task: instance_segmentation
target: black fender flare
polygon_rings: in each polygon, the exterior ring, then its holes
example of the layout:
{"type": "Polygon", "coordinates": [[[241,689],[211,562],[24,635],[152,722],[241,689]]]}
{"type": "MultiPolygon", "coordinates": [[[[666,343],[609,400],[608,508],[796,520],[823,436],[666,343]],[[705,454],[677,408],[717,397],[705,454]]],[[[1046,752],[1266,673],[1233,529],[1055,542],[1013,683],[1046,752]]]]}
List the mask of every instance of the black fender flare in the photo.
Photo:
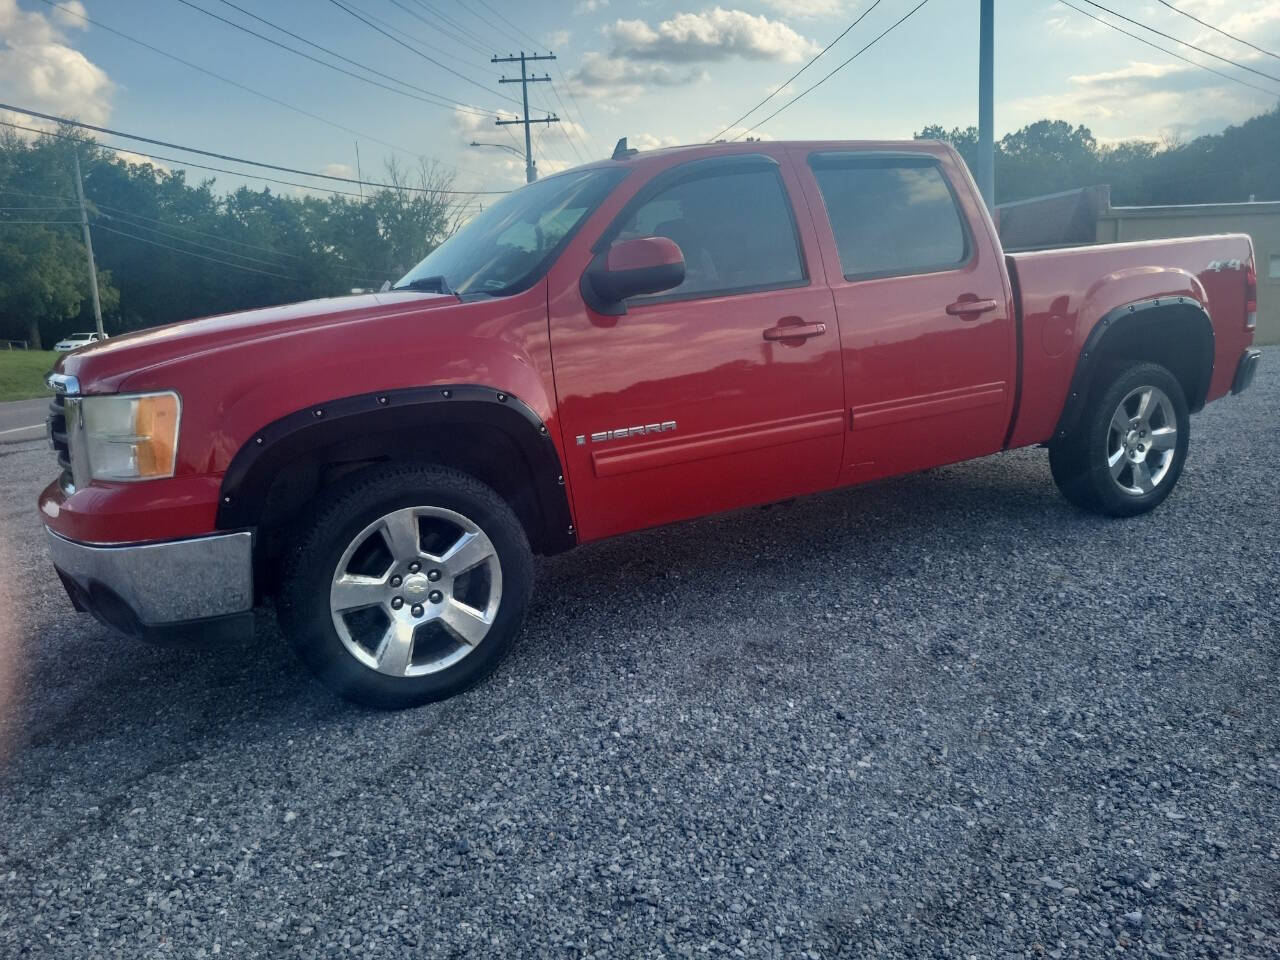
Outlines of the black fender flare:
{"type": "Polygon", "coordinates": [[[335,399],[287,414],[256,431],[232,457],[222,481],[216,522],[219,529],[239,529],[258,526],[273,484],[282,469],[316,449],[392,431],[433,425],[465,427],[469,424],[496,427],[509,437],[526,460],[533,480],[533,493],[543,529],[530,531],[530,539],[541,553],[561,552],[577,544],[561,461],[546,425],[532,408],[514,395],[479,384],[447,384],[382,391],[335,399]]]}
{"type": "Polygon", "coordinates": [[[1079,421],[1094,377],[1108,356],[1108,345],[1116,342],[1137,324],[1151,319],[1151,310],[1177,311],[1196,318],[1193,325],[1201,337],[1206,363],[1196,382],[1187,392],[1188,407],[1193,413],[1203,409],[1212,376],[1215,352],[1215,338],[1211,318],[1201,303],[1189,296],[1167,296],[1143,300],[1119,306],[1106,313],[1093,327],[1081,348],[1064,407],[1053,435],[1055,440],[1066,437],[1079,421]]]}

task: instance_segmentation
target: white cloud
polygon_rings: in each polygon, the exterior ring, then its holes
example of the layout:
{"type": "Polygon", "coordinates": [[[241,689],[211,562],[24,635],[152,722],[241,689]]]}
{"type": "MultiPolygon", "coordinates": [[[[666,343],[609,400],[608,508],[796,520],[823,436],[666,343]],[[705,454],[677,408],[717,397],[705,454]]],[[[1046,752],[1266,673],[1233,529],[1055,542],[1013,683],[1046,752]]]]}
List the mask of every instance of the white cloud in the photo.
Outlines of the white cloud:
{"type": "Polygon", "coordinates": [[[345,163],[336,162],[323,165],[319,172],[329,176],[334,176],[351,178],[355,176],[355,172],[351,166],[345,163]]]}
{"type": "Polygon", "coordinates": [[[681,141],[676,137],[668,135],[656,135],[645,132],[629,139],[629,146],[642,150],[649,150],[680,145],[681,141]]]}
{"type": "Polygon", "coordinates": [[[785,15],[802,19],[811,19],[831,17],[844,13],[848,5],[844,0],[764,0],[765,4],[785,15]]]}
{"type": "MultiPolygon", "coordinates": [[[[56,21],[41,13],[21,10],[15,0],[0,0],[0,89],[5,91],[6,97],[38,110],[100,124],[109,120],[113,85],[106,73],[69,44],[61,27],[84,25],[66,13],[57,13],[56,21]]],[[[51,129],[52,124],[12,114],[12,121],[51,129]]],[[[70,7],[83,11],[79,3],[70,3],[70,7]]]]}
{"type": "Polygon", "coordinates": [[[571,32],[566,29],[562,29],[551,32],[547,38],[550,45],[553,50],[563,48],[569,44],[571,37],[571,32]]]}
{"type": "Polygon", "coordinates": [[[1073,11],[1067,10],[1065,15],[1049,17],[1045,22],[1047,29],[1057,36],[1075,40],[1091,38],[1108,31],[1103,24],[1085,17],[1080,16],[1073,11]]]}
{"type": "Polygon", "coordinates": [[[1002,126],[1013,129],[1042,118],[1062,119],[1089,126],[1102,137],[1120,138],[1139,137],[1152,139],[1150,119],[1156,117],[1161,131],[1176,130],[1187,136],[1220,131],[1223,126],[1244,120],[1274,105],[1275,98],[1230,82],[1189,65],[1133,61],[1126,67],[1069,77],[1064,92],[1013,99],[1000,108],[1002,126]]]}
{"type": "Polygon", "coordinates": [[[115,159],[126,161],[127,163],[145,166],[149,165],[159,170],[168,172],[171,168],[167,163],[130,151],[117,149],[113,151],[115,159]]]}
{"type": "MultiPolygon", "coordinates": [[[[1268,0],[1250,5],[1246,2],[1218,0],[1186,0],[1177,4],[1181,8],[1207,22],[1212,23],[1224,31],[1254,40],[1259,29],[1280,20],[1280,2],[1268,0]]],[[[1186,22],[1187,18],[1178,18],[1186,22]]]]}
{"type": "Polygon", "coordinates": [[[63,0],[59,5],[51,10],[51,16],[61,26],[76,29],[86,30],[89,25],[84,18],[87,13],[83,3],[78,0],[63,0]]]}
{"type": "Polygon", "coordinates": [[[592,13],[605,8],[609,6],[609,0],[580,0],[574,10],[575,14],[592,13]]]}
{"type": "Polygon", "coordinates": [[[643,20],[618,20],[604,31],[613,43],[613,56],[679,63],[718,61],[736,57],[752,60],[798,62],[817,53],[820,47],[780,21],[738,10],[727,10],[717,7],[703,13],[681,13],[654,26],[643,20]]]}
{"type": "Polygon", "coordinates": [[[657,88],[682,87],[707,80],[708,76],[704,69],[692,65],[675,68],[662,63],[638,61],[632,59],[611,57],[595,52],[589,52],[583,56],[578,68],[568,77],[573,93],[597,99],[607,98],[614,101],[632,100],[657,88]]]}

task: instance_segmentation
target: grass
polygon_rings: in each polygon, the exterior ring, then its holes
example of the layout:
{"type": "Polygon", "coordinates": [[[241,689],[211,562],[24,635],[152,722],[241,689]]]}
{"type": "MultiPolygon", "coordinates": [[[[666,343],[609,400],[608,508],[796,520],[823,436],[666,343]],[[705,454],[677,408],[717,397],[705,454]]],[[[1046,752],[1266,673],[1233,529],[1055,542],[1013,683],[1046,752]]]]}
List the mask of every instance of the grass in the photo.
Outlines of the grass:
{"type": "Polygon", "coordinates": [[[47,395],[45,377],[56,362],[57,354],[52,351],[0,351],[0,402],[34,398],[47,395]]]}

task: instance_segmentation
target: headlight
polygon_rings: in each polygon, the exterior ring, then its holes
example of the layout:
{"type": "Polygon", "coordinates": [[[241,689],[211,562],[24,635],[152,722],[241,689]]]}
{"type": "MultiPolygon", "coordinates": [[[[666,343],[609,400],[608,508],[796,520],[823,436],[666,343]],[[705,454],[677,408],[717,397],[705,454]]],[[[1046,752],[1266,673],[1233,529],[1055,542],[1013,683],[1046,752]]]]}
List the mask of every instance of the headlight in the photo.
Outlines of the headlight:
{"type": "Polygon", "coordinates": [[[88,480],[124,481],[170,477],[174,473],[181,407],[180,398],[174,391],[149,394],[89,396],[79,398],[78,429],[70,430],[72,463],[78,487],[88,480]]]}

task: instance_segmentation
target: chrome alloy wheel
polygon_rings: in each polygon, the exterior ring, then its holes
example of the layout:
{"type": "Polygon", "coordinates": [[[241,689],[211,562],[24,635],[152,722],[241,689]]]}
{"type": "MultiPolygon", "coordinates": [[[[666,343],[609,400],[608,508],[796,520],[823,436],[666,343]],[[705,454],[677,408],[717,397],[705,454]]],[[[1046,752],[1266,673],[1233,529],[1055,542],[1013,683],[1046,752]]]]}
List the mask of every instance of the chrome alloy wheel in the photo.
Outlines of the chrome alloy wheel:
{"type": "Polygon", "coordinates": [[[1177,421],[1172,401],[1161,389],[1151,386],[1141,386],[1129,392],[1120,403],[1113,415],[1107,432],[1106,457],[1112,478],[1120,489],[1131,496],[1141,496],[1152,493],[1167,476],[1174,459],[1177,443],[1177,421]]]}
{"type": "Polygon", "coordinates": [[[462,515],[444,508],[423,506],[398,509],[370,524],[352,540],[335,567],[330,590],[330,609],[334,627],[348,652],[363,664],[383,674],[400,677],[422,676],[444,670],[466,657],[482,642],[493,624],[502,598],[502,567],[490,538],[474,523],[462,515]]]}

